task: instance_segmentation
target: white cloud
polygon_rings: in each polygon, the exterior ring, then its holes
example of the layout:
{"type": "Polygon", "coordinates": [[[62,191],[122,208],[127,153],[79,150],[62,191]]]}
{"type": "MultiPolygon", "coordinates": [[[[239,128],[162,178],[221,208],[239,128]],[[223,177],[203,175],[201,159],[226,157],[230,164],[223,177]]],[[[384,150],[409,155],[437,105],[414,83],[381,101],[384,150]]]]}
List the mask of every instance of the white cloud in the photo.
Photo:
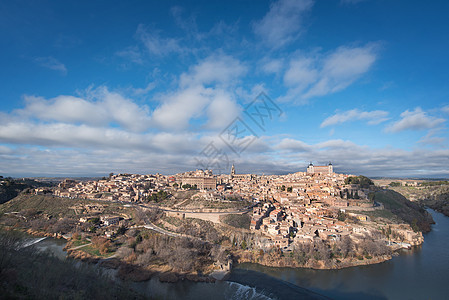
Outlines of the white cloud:
{"type": "Polygon", "coordinates": [[[264,17],[264,18],[254,24],[253,28],[255,33],[261,37],[270,47],[279,48],[296,39],[300,34],[302,30],[302,25],[305,12],[309,11],[313,5],[313,0],[281,0],[271,4],[269,12],[264,17]]]}
{"type": "Polygon", "coordinates": [[[193,120],[203,118],[206,114],[208,121],[204,124],[207,128],[216,129],[222,129],[230,122],[239,115],[241,108],[229,93],[222,89],[216,88],[206,88],[200,85],[196,85],[182,90],[166,98],[161,106],[155,109],[153,116],[153,122],[159,127],[165,130],[184,130],[188,128],[193,120]]]}
{"type": "Polygon", "coordinates": [[[146,86],[145,88],[133,88],[131,89],[134,95],[144,95],[148,93],[154,89],[155,89],[157,85],[156,84],[155,82],[149,82],[146,86]]]}
{"type": "Polygon", "coordinates": [[[309,145],[302,141],[297,140],[289,138],[284,138],[286,139],[282,139],[280,143],[275,147],[282,150],[289,150],[297,152],[307,152],[312,150],[312,146],[309,145]]]}
{"type": "Polygon", "coordinates": [[[308,58],[300,57],[301,58],[292,59],[290,62],[289,67],[284,75],[284,81],[285,85],[293,89],[294,89],[295,93],[300,93],[312,84],[317,81],[319,75],[319,71],[317,70],[315,65],[316,63],[312,58],[308,58]]]}
{"type": "Polygon", "coordinates": [[[110,92],[105,88],[100,88],[92,92],[93,101],[87,100],[78,97],[62,95],[48,100],[41,97],[29,96],[25,96],[25,108],[13,112],[23,117],[36,119],[40,121],[53,121],[67,123],[80,123],[95,126],[107,126],[114,123],[133,131],[142,131],[147,129],[150,123],[149,110],[147,106],[140,106],[136,104],[131,100],[125,98],[118,93],[110,92]]]}
{"type": "Polygon", "coordinates": [[[198,146],[204,144],[192,133],[169,133],[165,132],[155,133],[140,133],[130,132],[117,128],[94,127],[86,125],[81,125],[58,123],[43,124],[41,123],[15,121],[4,124],[0,129],[0,142],[19,145],[32,145],[46,147],[70,147],[79,149],[112,150],[131,151],[136,150],[154,152],[169,152],[173,154],[178,153],[193,155],[196,151],[198,146]]]}
{"type": "MultiPolygon", "coordinates": [[[[194,158],[211,140],[217,140],[216,135],[208,136],[191,133],[178,134],[163,132],[153,134],[131,133],[120,129],[91,127],[85,125],[63,124],[37,124],[30,122],[10,121],[0,128],[0,142],[7,144],[0,146],[0,170],[2,174],[19,176],[30,175],[38,176],[53,175],[84,175],[107,174],[111,172],[129,172],[145,174],[159,172],[171,174],[196,168],[199,164],[194,158]]],[[[438,150],[416,148],[410,151],[387,147],[383,148],[372,148],[357,144],[349,140],[334,139],[311,144],[290,138],[285,138],[275,143],[268,137],[260,137],[237,158],[222,144],[216,144],[228,154],[231,160],[237,159],[237,169],[243,172],[255,172],[268,174],[304,171],[309,161],[319,164],[332,161],[337,172],[375,176],[449,176],[446,166],[449,162],[449,151],[446,147],[438,150]]]]}
{"type": "Polygon", "coordinates": [[[422,149],[418,148],[408,151],[389,147],[379,148],[371,148],[367,146],[356,144],[348,140],[330,140],[314,144],[308,144],[302,141],[288,138],[283,140],[273,147],[278,150],[277,154],[278,160],[274,163],[279,166],[283,166],[288,172],[305,171],[308,162],[311,161],[317,164],[325,164],[330,161],[332,162],[336,171],[341,173],[360,174],[371,176],[435,176],[440,177],[449,176],[446,166],[449,162],[449,151],[446,147],[439,150],[422,149]],[[420,160],[415,158],[420,156],[420,160]]]}
{"type": "Polygon", "coordinates": [[[367,72],[376,60],[376,48],[372,45],[366,45],[368,46],[354,48],[344,47],[340,47],[333,53],[325,58],[320,74],[320,78],[310,89],[304,96],[306,98],[317,96],[321,96],[342,90],[351,84],[363,74],[367,72]]]}
{"type": "Polygon", "coordinates": [[[281,97],[280,101],[292,101],[298,103],[305,103],[309,98],[331,94],[343,90],[353,83],[369,70],[377,59],[377,47],[373,44],[368,44],[361,47],[350,47],[342,46],[326,56],[315,55],[307,57],[303,55],[291,59],[288,67],[284,75],[284,83],[288,88],[285,96],[281,97]]]}
{"type": "Polygon", "coordinates": [[[449,114],[449,105],[446,106],[441,109],[441,110],[446,113],[449,114]]]}
{"type": "Polygon", "coordinates": [[[205,125],[210,128],[219,128],[225,125],[237,116],[240,109],[230,92],[230,86],[234,86],[242,75],[246,73],[247,69],[237,60],[229,56],[221,54],[217,54],[208,57],[196,65],[190,68],[189,72],[181,74],[179,82],[179,89],[175,92],[162,96],[161,100],[162,104],[154,110],[153,116],[153,120],[157,126],[167,130],[182,130],[188,128],[192,119],[200,119],[206,114],[209,119],[205,125]]]}
{"type": "Polygon", "coordinates": [[[320,127],[322,128],[328,126],[339,124],[346,122],[354,121],[359,120],[365,120],[370,125],[376,125],[389,119],[387,117],[389,113],[386,111],[377,110],[375,111],[361,111],[358,109],[353,109],[351,110],[345,111],[337,113],[327,118],[321,123],[320,127]]]}
{"type": "Polygon", "coordinates": [[[222,90],[218,90],[214,96],[214,98],[207,108],[208,122],[207,127],[218,129],[223,129],[239,115],[240,116],[241,108],[232,97],[231,95],[226,92],[222,90]]]}
{"type": "Polygon", "coordinates": [[[154,174],[160,172],[172,174],[182,171],[192,170],[192,161],[181,154],[130,149],[124,150],[116,149],[98,150],[86,149],[82,152],[77,149],[59,149],[55,148],[43,149],[36,147],[17,147],[12,155],[5,157],[0,154],[0,173],[13,176],[43,176],[47,175],[54,176],[103,176],[111,172],[118,173],[123,173],[130,172],[144,174],[154,174]]]}
{"type": "Polygon", "coordinates": [[[262,71],[269,74],[272,73],[277,74],[282,70],[283,66],[284,63],[282,59],[269,59],[271,60],[263,61],[262,64],[262,68],[261,66],[262,71]]]}
{"type": "Polygon", "coordinates": [[[401,119],[389,125],[386,129],[387,132],[394,132],[392,133],[400,132],[406,130],[424,130],[434,128],[446,121],[446,119],[434,117],[430,116],[419,107],[412,111],[407,110],[400,114],[401,119]]]}
{"type": "Polygon", "coordinates": [[[447,146],[446,144],[447,138],[439,136],[436,135],[439,134],[442,129],[443,128],[433,128],[435,129],[430,129],[425,136],[421,138],[418,142],[419,143],[436,146],[442,147],[446,147],[447,146]]]}
{"type": "Polygon", "coordinates": [[[205,107],[207,106],[213,97],[213,90],[204,87],[200,85],[189,87],[184,89],[169,96],[164,97],[164,103],[155,109],[152,116],[155,123],[158,126],[164,129],[175,130],[179,130],[186,129],[189,125],[189,121],[193,118],[199,118],[204,112],[205,107]]]}
{"type": "Polygon", "coordinates": [[[143,64],[143,59],[142,54],[138,46],[129,46],[123,50],[116,52],[116,55],[122,57],[131,61],[137,64],[143,64]]]}
{"type": "Polygon", "coordinates": [[[197,38],[201,38],[201,34],[198,33],[198,30],[195,16],[193,15],[187,16],[189,17],[184,16],[184,10],[182,7],[178,6],[175,6],[171,7],[170,11],[175,21],[179,28],[186,32],[187,35],[192,35],[196,37],[197,38]]]}
{"type": "Polygon", "coordinates": [[[41,66],[52,70],[59,71],[62,75],[66,75],[67,73],[67,69],[65,65],[53,57],[37,57],[39,58],[35,58],[35,62],[41,66]]]}
{"type": "Polygon", "coordinates": [[[190,68],[189,73],[183,73],[180,77],[180,86],[183,87],[199,84],[210,84],[214,83],[222,85],[228,85],[234,82],[247,72],[247,67],[243,65],[240,61],[230,56],[222,54],[216,54],[208,57],[196,65],[190,68]]]}
{"type": "Polygon", "coordinates": [[[150,54],[157,56],[165,56],[174,53],[178,53],[184,51],[180,45],[180,40],[173,38],[165,38],[160,36],[160,32],[157,30],[148,28],[142,24],[140,24],[137,29],[136,36],[143,44],[150,54]]]}

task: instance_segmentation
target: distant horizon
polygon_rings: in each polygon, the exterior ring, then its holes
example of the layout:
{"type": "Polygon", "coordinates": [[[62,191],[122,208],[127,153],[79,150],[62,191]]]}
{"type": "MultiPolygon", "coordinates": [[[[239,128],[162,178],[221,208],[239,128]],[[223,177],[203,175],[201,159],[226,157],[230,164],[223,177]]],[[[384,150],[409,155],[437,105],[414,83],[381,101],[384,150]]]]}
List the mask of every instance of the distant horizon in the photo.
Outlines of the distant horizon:
{"type": "Polygon", "coordinates": [[[215,173],[226,173],[232,163],[239,166],[239,172],[281,174],[297,172],[311,161],[325,163],[332,160],[337,171],[370,176],[449,178],[449,70],[448,1],[438,0],[428,2],[411,1],[336,0],[332,1],[296,0],[226,1],[202,1],[185,3],[174,1],[134,1],[123,3],[84,0],[45,3],[38,0],[26,2],[4,1],[0,6],[0,82],[0,173],[15,177],[48,175],[71,176],[104,174],[111,170],[139,173],[157,171],[166,175],[199,168],[213,169],[215,173]]]}
{"type": "MultiPolygon", "coordinates": [[[[67,178],[100,178],[107,177],[111,173],[115,175],[122,174],[152,175],[159,174],[166,176],[192,171],[196,170],[189,170],[189,171],[170,173],[162,173],[160,172],[148,173],[118,172],[108,172],[104,174],[98,174],[60,175],[36,176],[11,176],[0,174],[0,176],[6,177],[10,177],[16,179],[26,178],[27,179],[37,179],[41,178],[43,179],[47,178],[49,179],[56,178],[60,179],[67,178]]],[[[368,177],[373,180],[386,179],[419,180],[449,180],[449,177],[425,177],[407,176],[403,177],[397,176],[371,176],[364,174],[341,172],[336,171],[334,173],[351,175],[358,176],[362,175],[368,177]]],[[[305,168],[304,171],[288,172],[273,174],[275,173],[264,173],[240,172],[235,172],[238,174],[244,174],[265,175],[269,176],[274,175],[282,176],[299,172],[306,172],[305,168]]],[[[231,172],[225,173],[220,173],[218,174],[213,172],[214,175],[227,175],[231,172]]]]}

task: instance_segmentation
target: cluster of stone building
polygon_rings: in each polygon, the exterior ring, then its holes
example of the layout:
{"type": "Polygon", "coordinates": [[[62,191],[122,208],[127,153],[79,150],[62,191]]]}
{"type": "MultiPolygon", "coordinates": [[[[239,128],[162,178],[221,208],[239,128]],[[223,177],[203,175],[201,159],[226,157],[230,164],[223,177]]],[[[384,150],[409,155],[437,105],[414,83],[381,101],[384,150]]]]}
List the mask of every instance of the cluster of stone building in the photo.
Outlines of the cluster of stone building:
{"type": "Polygon", "coordinates": [[[353,226],[337,219],[338,212],[355,206],[368,208],[373,206],[373,202],[368,199],[369,190],[362,189],[358,186],[345,184],[345,179],[351,175],[333,173],[333,165],[323,166],[314,166],[310,164],[306,172],[301,172],[280,176],[268,176],[261,185],[264,199],[273,201],[265,202],[262,206],[254,207],[250,226],[251,230],[266,237],[267,246],[277,246],[283,248],[300,243],[312,242],[317,239],[336,241],[342,237],[356,231],[364,231],[363,227],[353,226]],[[350,195],[354,198],[354,194],[358,195],[357,199],[351,199],[350,195]]]}
{"type": "Polygon", "coordinates": [[[78,182],[74,180],[68,179],[62,181],[54,191],[54,196],[73,198],[113,201],[119,201],[128,202],[145,200],[149,195],[162,189],[168,185],[168,177],[160,174],[152,175],[124,174],[119,174],[117,175],[112,175],[107,179],[87,181],[82,181],[78,182]]]}

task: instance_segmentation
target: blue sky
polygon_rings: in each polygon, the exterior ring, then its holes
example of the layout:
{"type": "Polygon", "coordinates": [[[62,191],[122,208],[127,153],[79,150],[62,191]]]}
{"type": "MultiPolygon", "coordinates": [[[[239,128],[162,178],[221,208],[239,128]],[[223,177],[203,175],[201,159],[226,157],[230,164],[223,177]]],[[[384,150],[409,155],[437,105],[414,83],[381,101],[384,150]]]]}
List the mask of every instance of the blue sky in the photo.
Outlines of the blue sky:
{"type": "Polygon", "coordinates": [[[18,1],[0,1],[0,174],[12,176],[66,176],[103,175],[112,172],[161,173],[170,174],[206,166],[227,173],[230,163],[236,163],[237,171],[269,174],[303,171],[310,161],[320,164],[332,161],[336,171],[373,176],[449,177],[448,127],[449,113],[449,1],[328,0],[282,0],[276,1],[18,1]],[[280,109],[260,127],[244,113],[262,92],[280,109]],[[236,138],[245,146],[237,151],[223,137],[224,132],[235,124],[237,116],[252,130],[236,138]],[[213,148],[217,157],[206,151],[213,148]]]}

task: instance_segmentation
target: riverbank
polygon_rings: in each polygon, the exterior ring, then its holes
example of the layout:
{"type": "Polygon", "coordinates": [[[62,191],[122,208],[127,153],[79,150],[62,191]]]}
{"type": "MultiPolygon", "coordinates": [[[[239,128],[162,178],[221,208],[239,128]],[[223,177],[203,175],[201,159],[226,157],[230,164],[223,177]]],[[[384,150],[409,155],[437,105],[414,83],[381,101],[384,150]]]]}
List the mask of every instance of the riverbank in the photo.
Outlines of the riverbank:
{"type": "MultiPolygon", "coordinates": [[[[430,233],[424,235],[425,241],[422,245],[411,250],[401,250],[391,259],[382,263],[370,265],[363,265],[353,268],[349,268],[329,270],[279,267],[268,267],[257,264],[250,264],[246,263],[235,265],[227,281],[217,281],[213,283],[196,283],[185,280],[179,280],[175,283],[164,283],[153,277],[147,281],[136,282],[131,284],[133,288],[146,293],[149,297],[156,296],[162,299],[181,298],[195,299],[201,297],[215,299],[265,299],[269,298],[284,299],[299,299],[302,290],[310,291],[320,299],[324,296],[333,299],[429,299],[443,299],[449,292],[449,287],[444,283],[449,274],[449,253],[445,250],[449,245],[449,219],[440,214],[430,210],[436,221],[430,233]]],[[[114,264],[112,258],[97,265],[104,267],[108,263],[114,264]]],[[[52,242],[52,239],[47,239],[40,243],[52,242]]]]}
{"type": "Polygon", "coordinates": [[[226,274],[221,277],[216,278],[214,273],[208,274],[200,274],[197,272],[176,272],[167,266],[165,265],[152,264],[144,267],[138,265],[127,263],[126,261],[114,257],[106,258],[90,254],[80,249],[66,249],[67,245],[63,248],[67,252],[67,257],[91,264],[97,264],[102,267],[117,270],[117,277],[124,281],[142,282],[150,280],[152,278],[158,278],[159,282],[175,283],[179,281],[204,282],[208,283],[213,282],[217,279],[222,280],[226,274]]]}
{"type": "Polygon", "coordinates": [[[369,265],[382,263],[389,260],[394,256],[391,255],[384,255],[376,257],[364,256],[334,259],[329,261],[317,260],[310,260],[303,264],[299,263],[289,256],[283,256],[279,255],[276,257],[261,256],[251,251],[239,251],[235,257],[235,263],[239,264],[246,263],[252,263],[264,266],[281,268],[285,267],[294,268],[305,268],[319,270],[335,270],[353,267],[369,265]]]}

